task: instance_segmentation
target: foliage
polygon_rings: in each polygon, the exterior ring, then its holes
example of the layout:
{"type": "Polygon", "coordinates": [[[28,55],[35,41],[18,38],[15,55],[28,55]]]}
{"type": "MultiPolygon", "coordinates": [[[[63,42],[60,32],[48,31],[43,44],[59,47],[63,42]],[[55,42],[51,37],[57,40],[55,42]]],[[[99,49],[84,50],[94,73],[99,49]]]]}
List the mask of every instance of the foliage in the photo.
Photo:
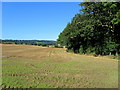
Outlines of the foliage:
{"type": "Polygon", "coordinates": [[[0,43],[5,44],[19,44],[32,45],[44,46],[53,45],[57,45],[56,41],[44,40],[1,40],[2,42],[0,43]]]}
{"type": "Polygon", "coordinates": [[[71,22],[72,23],[68,23],[64,30],[60,34],[58,40],[57,38],[57,43],[63,45],[64,45],[67,47],[68,51],[72,51],[76,53],[91,54],[93,53],[97,55],[109,55],[109,54],[113,55],[120,54],[120,32],[119,28],[120,24],[120,2],[84,2],[79,5],[83,7],[81,10],[82,14],[76,14],[73,18],[71,22]]]}

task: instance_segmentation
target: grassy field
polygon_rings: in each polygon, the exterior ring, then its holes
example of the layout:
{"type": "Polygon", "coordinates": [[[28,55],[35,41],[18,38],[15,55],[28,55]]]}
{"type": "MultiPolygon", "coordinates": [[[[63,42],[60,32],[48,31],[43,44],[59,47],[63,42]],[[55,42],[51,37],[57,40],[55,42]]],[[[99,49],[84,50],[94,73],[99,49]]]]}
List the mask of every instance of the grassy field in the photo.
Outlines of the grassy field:
{"type": "Polygon", "coordinates": [[[14,45],[10,44],[12,45],[2,45],[3,54],[2,55],[2,79],[3,79],[2,83],[2,87],[5,88],[54,88],[117,88],[118,86],[118,61],[114,59],[110,59],[103,57],[97,57],[82,55],[75,54],[66,52],[65,49],[61,48],[52,48],[36,46],[26,45],[14,45]]]}

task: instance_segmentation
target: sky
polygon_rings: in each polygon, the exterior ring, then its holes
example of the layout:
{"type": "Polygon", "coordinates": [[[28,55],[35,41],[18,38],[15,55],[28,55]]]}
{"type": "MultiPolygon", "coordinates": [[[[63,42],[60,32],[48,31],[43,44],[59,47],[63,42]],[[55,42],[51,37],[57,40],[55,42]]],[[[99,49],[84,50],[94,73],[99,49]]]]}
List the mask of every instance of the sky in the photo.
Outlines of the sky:
{"type": "Polygon", "coordinates": [[[2,7],[2,39],[6,39],[23,40],[55,40],[57,39],[59,34],[63,31],[67,24],[68,23],[70,22],[75,15],[75,14],[80,13],[80,9],[81,7],[79,6],[80,2],[3,2],[2,7]]]}
{"type": "Polygon", "coordinates": [[[2,0],[2,2],[83,2],[85,0],[2,0]]]}

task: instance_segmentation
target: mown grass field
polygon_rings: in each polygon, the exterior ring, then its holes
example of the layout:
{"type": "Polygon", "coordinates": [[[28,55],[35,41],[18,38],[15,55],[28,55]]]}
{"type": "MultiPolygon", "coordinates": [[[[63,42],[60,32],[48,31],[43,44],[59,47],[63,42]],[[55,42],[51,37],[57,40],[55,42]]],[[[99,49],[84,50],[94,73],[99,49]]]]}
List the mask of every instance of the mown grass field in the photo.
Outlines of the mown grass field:
{"type": "Polygon", "coordinates": [[[118,61],[114,59],[110,59],[102,57],[97,57],[81,55],[66,52],[65,49],[61,48],[52,48],[36,46],[26,45],[9,45],[5,44],[7,45],[2,45],[2,81],[2,87],[5,88],[54,88],[117,88],[118,86],[118,61]]]}

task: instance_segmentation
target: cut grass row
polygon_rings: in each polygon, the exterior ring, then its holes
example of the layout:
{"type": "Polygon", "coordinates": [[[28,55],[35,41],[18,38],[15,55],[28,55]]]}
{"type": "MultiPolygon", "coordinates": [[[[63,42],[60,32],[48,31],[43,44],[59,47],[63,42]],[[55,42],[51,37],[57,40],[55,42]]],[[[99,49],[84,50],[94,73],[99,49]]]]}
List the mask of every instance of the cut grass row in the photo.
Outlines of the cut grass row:
{"type": "Polygon", "coordinates": [[[116,61],[111,59],[101,58],[82,55],[78,55],[65,52],[65,49],[51,48],[45,48],[36,46],[16,45],[3,45],[3,56],[4,56],[2,60],[3,64],[3,69],[2,76],[3,74],[2,80],[3,78],[2,87],[5,88],[31,88],[29,87],[36,88],[84,88],[117,88],[118,86],[118,63],[117,59],[116,61]]]}

